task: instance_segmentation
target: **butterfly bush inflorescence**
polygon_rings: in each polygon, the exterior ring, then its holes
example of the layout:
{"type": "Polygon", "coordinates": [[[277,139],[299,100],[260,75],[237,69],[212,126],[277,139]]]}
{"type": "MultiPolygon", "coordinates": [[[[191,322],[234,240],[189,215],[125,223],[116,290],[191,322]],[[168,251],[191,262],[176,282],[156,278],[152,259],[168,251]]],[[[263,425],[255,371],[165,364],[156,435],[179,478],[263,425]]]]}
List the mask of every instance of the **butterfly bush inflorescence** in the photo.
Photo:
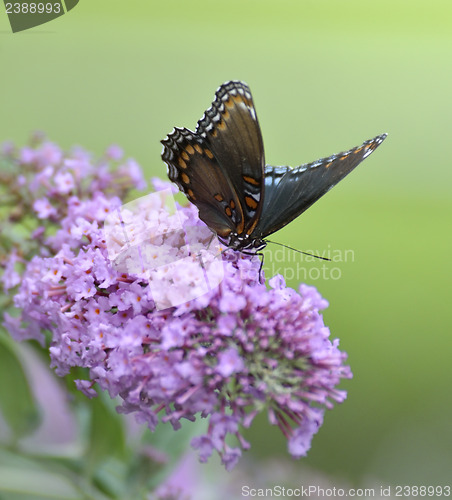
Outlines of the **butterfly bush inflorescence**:
{"type": "MultiPolygon", "coordinates": [[[[280,275],[269,280],[270,289],[259,282],[259,258],[228,250],[224,255],[224,277],[218,286],[186,303],[164,309],[156,308],[150,283],[141,276],[119,272],[108,257],[103,224],[108,214],[121,206],[121,200],[131,188],[144,188],[141,172],[135,161],[122,160],[119,148],[111,148],[100,163],[94,164],[90,156],[81,150],[66,154],[52,143],[36,139],[34,145],[18,150],[11,146],[5,146],[1,159],[18,170],[10,176],[5,175],[0,180],[15,208],[10,214],[7,225],[12,236],[14,226],[25,218],[36,221],[29,244],[20,245],[11,237],[2,257],[3,286],[13,297],[19,316],[5,314],[4,323],[15,340],[35,339],[43,345],[48,341],[52,366],[58,375],[65,376],[75,367],[86,367],[87,378],[75,383],[89,398],[96,395],[96,386],[120,400],[119,412],[132,413],[153,431],[159,421],[168,422],[177,430],[183,418],[192,421],[200,417],[207,419],[206,434],[193,438],[192,443],[204,463],[216,450],[229,471],[249,444],[242,435],[242,429],[250,426],[256,414],[266,410],[271,424],[278,425],[287,440],[290,454],[295,457],[305,456],[312,438],[322,424],[324,409],[344,400],[347,393],[336,388],[341,379],[351,377],[350,368],[344,364],[347,355],[338,349],[338,340],[331,341],[320,312],[327,304],[314,287],[300,285],[298,291],[287,287],[280,275]]],[[[189,264],[183,276],[172,276],[170,294],[180,295],[184,289],[195,286],[189,264]]],[[[185,226],[202,226],[194,205],[177,208],[185,226]]],[[[164,204],[155,207],[151,216],[171,230],[170,215],[164,204]]],[[[177,260],[181,250],[175,237],[169,250],[177,260]]],[[[156,187],[160,189],[169,185],[158,180],[156,187]]],[[[142,212],[136,216],[144,219],[151,214],[142,212]]]]}

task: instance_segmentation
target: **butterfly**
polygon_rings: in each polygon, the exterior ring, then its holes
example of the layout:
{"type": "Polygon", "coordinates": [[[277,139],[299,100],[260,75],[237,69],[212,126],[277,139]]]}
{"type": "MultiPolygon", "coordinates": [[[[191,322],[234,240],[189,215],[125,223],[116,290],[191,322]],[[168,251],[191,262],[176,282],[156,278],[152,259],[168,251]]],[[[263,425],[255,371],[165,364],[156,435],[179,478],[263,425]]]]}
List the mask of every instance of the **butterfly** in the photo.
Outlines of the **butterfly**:
{"type": "Polygon", "coordinates": [[[243,81],[229,81],[220,86],[211,105],[197,124],[196,131],[176,127],[163,141],[162,159],[167,164],[169,177],[198,209],[200,219],[215,232],[222,243],[233,249],[248,253],[257,253],[267,245],[265,238],[283,227],[296,218],[347,175],[382,143],[388,134],[382,134],[350,150],[293,168],[286,166],[271,166],[265,164],[263,141],[250,89],[243,81]]]}

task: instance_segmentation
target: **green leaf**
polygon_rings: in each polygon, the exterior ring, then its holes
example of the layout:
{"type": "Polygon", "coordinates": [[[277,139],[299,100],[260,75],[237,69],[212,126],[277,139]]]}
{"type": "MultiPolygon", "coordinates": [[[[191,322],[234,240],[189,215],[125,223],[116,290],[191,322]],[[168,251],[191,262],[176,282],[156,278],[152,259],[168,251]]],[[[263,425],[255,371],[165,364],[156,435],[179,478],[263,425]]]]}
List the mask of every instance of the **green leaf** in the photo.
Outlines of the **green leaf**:
{"type": "Polygon", "coordinates": [[[90,474],[107,461],[114,458],[123,458],[125,455],[125,431],[123,418],[116,412],[114,402],[109,398],[107,394],[101,393],[98,397],[91,400],[89,405],[91,412],[91,417],[89,433],[89,445],[87,451],[87,472],[90,474]]]}
{"type": "Polygon", "coordinates": [[[5,421],[13,433],[16,439],[32,432],[39,426],[40,420],[40,415],[38,407],[34,398],[19,356],[18,348],[14,344],[6,335],[0,333],[0,379],[2,382],[0,385],[0,411],[5,421]]]}
{"type": "Polygon", "coordinates": [[[30,500],[34,499],[59,500],[80,500],[80,492],[63,476],[49,471],[41,470],[20,469],[6,466],[7,467],[0,467],[0,499],[12,498],[16,499],[21,498],[30,500]]]}
{"type": "Polygon", "coordinates": [[[47,458],[26,456],[6,450],[0,448],[0,500],[106,500],[114,497],[104,495],[82,477],[64,466],[65,461],[53,461],[51,455],[47,458]]]}

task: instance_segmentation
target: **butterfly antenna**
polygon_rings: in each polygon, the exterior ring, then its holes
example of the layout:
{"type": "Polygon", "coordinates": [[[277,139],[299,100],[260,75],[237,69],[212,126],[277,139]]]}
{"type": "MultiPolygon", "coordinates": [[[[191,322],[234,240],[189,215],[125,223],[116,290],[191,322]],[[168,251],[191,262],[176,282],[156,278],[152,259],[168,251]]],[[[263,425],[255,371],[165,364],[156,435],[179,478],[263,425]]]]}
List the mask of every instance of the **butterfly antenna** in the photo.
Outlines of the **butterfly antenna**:
{"type": "Polygon", "coordinates": [[[314,257],[322,260],[331,261],[331,260],[332,259],[321,256],[302,251],[294,248],[287,245],[276,242],[269,240],[265,240],[269,243],[275,244],[289,249],[296,252],[306,255],[314,257]]]}

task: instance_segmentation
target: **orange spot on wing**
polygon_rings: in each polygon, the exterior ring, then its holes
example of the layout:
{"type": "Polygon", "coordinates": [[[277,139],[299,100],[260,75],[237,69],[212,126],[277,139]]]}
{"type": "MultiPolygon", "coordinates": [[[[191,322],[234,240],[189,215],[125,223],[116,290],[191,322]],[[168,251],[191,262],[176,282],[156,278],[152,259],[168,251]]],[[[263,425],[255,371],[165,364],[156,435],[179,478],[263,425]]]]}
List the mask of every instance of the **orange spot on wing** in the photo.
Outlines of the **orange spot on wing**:
{"type": "Polygon", "coordinates": [[[211,159],[215,158],[214,157],[213,153],[210,150],[206,149],[204,151],[207,156],[211,159]]]}
{"type": "Polygon", "coordinates": [[[218,202],[222,202],[224,199],[222,195],[218,193],[214,195],[214,197],[218,202]]]}
{"type": "Polygon", "coordinates": [[[187,167],[187,163],[186,165],[185,161],[181,158],[178,159],[178,164],[181,168],[186,169],[187,167]]]}
{"type": "Polygon", "coordinates": [[[229,216],[227,217],[230,217],[232,216],[232,212],[229,206],[228,205],[225,209],[225,213],[229,216]]]}
{"type": "Polygon", "coordinates": [[[189,160],[189,156],[186,151],[182,151],[181,155],[184,160],[187,161],[189,160]]]}
{"type": "Polygon", "coordinates": [[[252,177],[248,176],[243,176],[243,180],[246,182],[255,186],[259,186],[260,184],[260,182],[256,179],[252,177]]]}
{"type": "Polygon", "coordinates": [[[236,207],[234,200],[230,200],[230,207],[233,209],[235,209],[235,205],[236,207]]]}
{"type": "Polygon", "coordinates": [[[193,155],[194,153],[194,149],[191,145],[187,145],[186,150],[190,155],[193,155]]]}
{"type": "Polygon", "coordinates": [[[182,182],[185,184],[189,184],[190,182],[189,176],[184,173],[183,173],[181,175],[182,182]]]}
{"type": "Polygon", "coordinates": [[[195,143],[194,148],[199,154],[202,154],[202,148],[197,144],[196,145],[195,143]]]}
{"type": "Polygon", "coordinates": [[[247,206],[252,209],[254,210],[257,208],[258,204],[255,199],[249,196],[245,196],[245,201],[247,206]]]}
{"type": "Polygon", "coordinates": [[[229,107],[231,107],[234,103],[238,103],[242,102],[243,103],[248,107],[252,107],[252,105],[251,100],[246,97],[246,96],[239,94],[230,97],[233,99],[227,101],[225,104],[229,107]],[[233,102],[230,101],[232,100],[233,102]]]}

